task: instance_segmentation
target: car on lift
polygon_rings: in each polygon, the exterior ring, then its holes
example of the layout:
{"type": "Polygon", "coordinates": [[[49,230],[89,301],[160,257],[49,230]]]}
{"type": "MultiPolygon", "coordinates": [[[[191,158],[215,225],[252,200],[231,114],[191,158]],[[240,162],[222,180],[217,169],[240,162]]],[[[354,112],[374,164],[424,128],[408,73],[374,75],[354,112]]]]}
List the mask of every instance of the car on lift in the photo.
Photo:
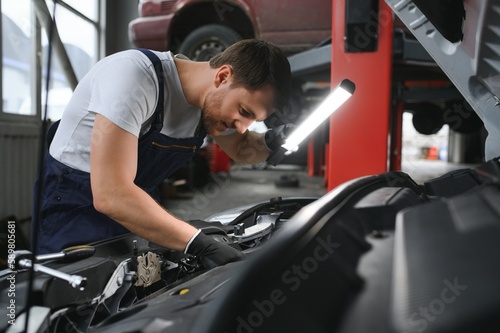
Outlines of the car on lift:
{"type": "Polygon", "coordinates": [[[129,23],[129,38],[135,46],[163,51],[169,50],[186,55],[190,59],[203,61],[207,60],[238,40],[245,38],[257,38],[266,40],[279,46],[288,54],[292,54],[311,48],[331,36],[332,16],[332,6],[330,0],[311,0],[307,2],[307,15],[304,15],[304,2],[299,0],[266,1],[262,0],[140,0],[138,6],[139,17],[129,23]]]}

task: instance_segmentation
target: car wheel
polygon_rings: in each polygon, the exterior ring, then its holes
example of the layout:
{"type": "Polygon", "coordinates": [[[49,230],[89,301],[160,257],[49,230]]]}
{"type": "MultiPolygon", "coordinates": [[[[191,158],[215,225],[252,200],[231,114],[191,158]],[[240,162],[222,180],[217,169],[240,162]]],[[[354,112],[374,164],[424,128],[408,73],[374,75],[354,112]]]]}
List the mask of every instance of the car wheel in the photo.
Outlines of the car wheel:
{"type": "Polygon", "coordinates": [[[404,106],[413,114],[412,121],[413,125],[417,132],[424,135],[430,135],[437,134],[444,124],[443,113],[442,107],[432,103],[408,103],[404,106]]]}
{"type": "Polygon", "coordinates": [[[192,31],[184,40],[180,45],[179,52],[192,60],[201,61],[207,61],[217,54],[223,51],[229,46],[242,39],[242,37],[234,30],[228,27],[220,25],[211,24],[203,26],[192,31]]]}

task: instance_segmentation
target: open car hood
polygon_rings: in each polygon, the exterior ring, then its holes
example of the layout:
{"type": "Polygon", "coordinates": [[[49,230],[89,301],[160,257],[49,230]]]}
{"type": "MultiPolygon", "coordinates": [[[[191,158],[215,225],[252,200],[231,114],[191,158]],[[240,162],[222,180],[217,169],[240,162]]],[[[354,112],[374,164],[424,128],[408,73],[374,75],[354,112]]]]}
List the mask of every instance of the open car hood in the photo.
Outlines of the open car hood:
{"type": "Polygon", "coordinates": [[[459,0],[453,1],[405,0],[385,0],[395,13],[428,52],[454,84],[482,120],[488,133],[485,149],[486,161],[500,155],[500,10],[500,0],[459,0]]]}
{"type": "MultiPolygon", "coordinates": [[[[147,332],[204,333],[235,332],[335,332],[339,333],[368,332],[384,333],[393,332],[500,332],[500,320],[497,314],[500,304],[500,227],[500,164],[497,158],[475,168],[456,170],[419,185],[403,172],[392,172],[359,178],[341,185],[320,198],[276,198],[217,215],[227,223],[201,221],[195,222],[206,234],[232,246],[237,245],[247,254],[247,259],[208,270],[199,267],[195,258],[157,246],[131,234],[96,243],[94,255],[68,264],[55,260],[44,265],[64,273],[87,277],[85,290],[74,289],[64,280],[40,273],[36,273],[32,290],[35,304],[30,311],[31,332],[92,332],[99,333],[147,332]]],[[[29,271],[0,271],[0,315],[4,318],[16,318],[16,327],[5,320],[0,323],[0,331],[15,332],[24,322],[29,271]]]]}

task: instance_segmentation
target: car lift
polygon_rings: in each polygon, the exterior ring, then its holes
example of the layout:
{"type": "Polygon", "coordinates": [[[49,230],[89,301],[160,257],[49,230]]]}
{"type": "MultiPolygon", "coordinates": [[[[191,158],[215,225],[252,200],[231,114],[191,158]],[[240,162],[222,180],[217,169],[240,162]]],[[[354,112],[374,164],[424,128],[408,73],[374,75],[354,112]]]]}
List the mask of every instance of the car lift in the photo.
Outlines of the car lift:
{"type": "MultiPolygon", "coordinates": [[[[399,29],[394,29],[393,10],[382,0],[332,0],[332,33],[331,44],[321,46],[289,57],[293,79],[299,81],[330,81],[332,88],[346,78],[356,83],[356,94],[331,117],[327,136],[320,130],[310,140],[308,146],[308,161],[309,175],[324,175],[328,190],[354,178],[401,169],[402,116],[406,100],[423,100],[447,98],[461,96],[454,87],[445,87],[437,92],[435,87],[403,87],[393,84],[395,73],[395,61],[399,59],[417,62],[433,63],[432,59],[418,41],[406,39],[399,29]]],[[[435,80],[439,83],[446,79],[445,75],[430,78],[420,75],[419,80],[435,80]]],[[[414,78],[414,73],[405,78],[398,78],[398,82],[414,78]]]]}

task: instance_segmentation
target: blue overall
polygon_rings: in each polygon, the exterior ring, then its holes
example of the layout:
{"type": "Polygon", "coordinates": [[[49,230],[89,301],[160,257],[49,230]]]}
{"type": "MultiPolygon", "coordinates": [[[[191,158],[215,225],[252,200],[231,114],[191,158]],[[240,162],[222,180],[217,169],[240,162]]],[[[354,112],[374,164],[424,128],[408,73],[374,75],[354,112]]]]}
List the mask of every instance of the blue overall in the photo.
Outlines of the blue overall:
{"type": "MultiPolygon", "coordinates": [[[[115,221],[94,209],[89,173],[74,169],[56,160],[47,152],[44,163],[44,179],[40,207],[40,224],[38,228],[37,254],[58,252],[69,246],[85,244],[130,232],[115,221]]],[[[206,135],[204,128],[200,123],[194,137],[178,139],[169,137],[160,133],[163,125],[163,103],[164,99],[163,72],[161,61],[149,50],[140,49],[153,63],[158,77],[159,87],[158,105],[153,115],[154,119],[150,129],[144,135],[140,136],[138,144],[138,160],[137,173],[134,183],[154,197],[159,184],[194,156],[200,148],[206,135]]],[[[47,137],[49,146],[58,125],[58,121],[51,128],[47,137]]],[[[35,184],[35,200],[37,200],[37,184],[35,184]]]]}

